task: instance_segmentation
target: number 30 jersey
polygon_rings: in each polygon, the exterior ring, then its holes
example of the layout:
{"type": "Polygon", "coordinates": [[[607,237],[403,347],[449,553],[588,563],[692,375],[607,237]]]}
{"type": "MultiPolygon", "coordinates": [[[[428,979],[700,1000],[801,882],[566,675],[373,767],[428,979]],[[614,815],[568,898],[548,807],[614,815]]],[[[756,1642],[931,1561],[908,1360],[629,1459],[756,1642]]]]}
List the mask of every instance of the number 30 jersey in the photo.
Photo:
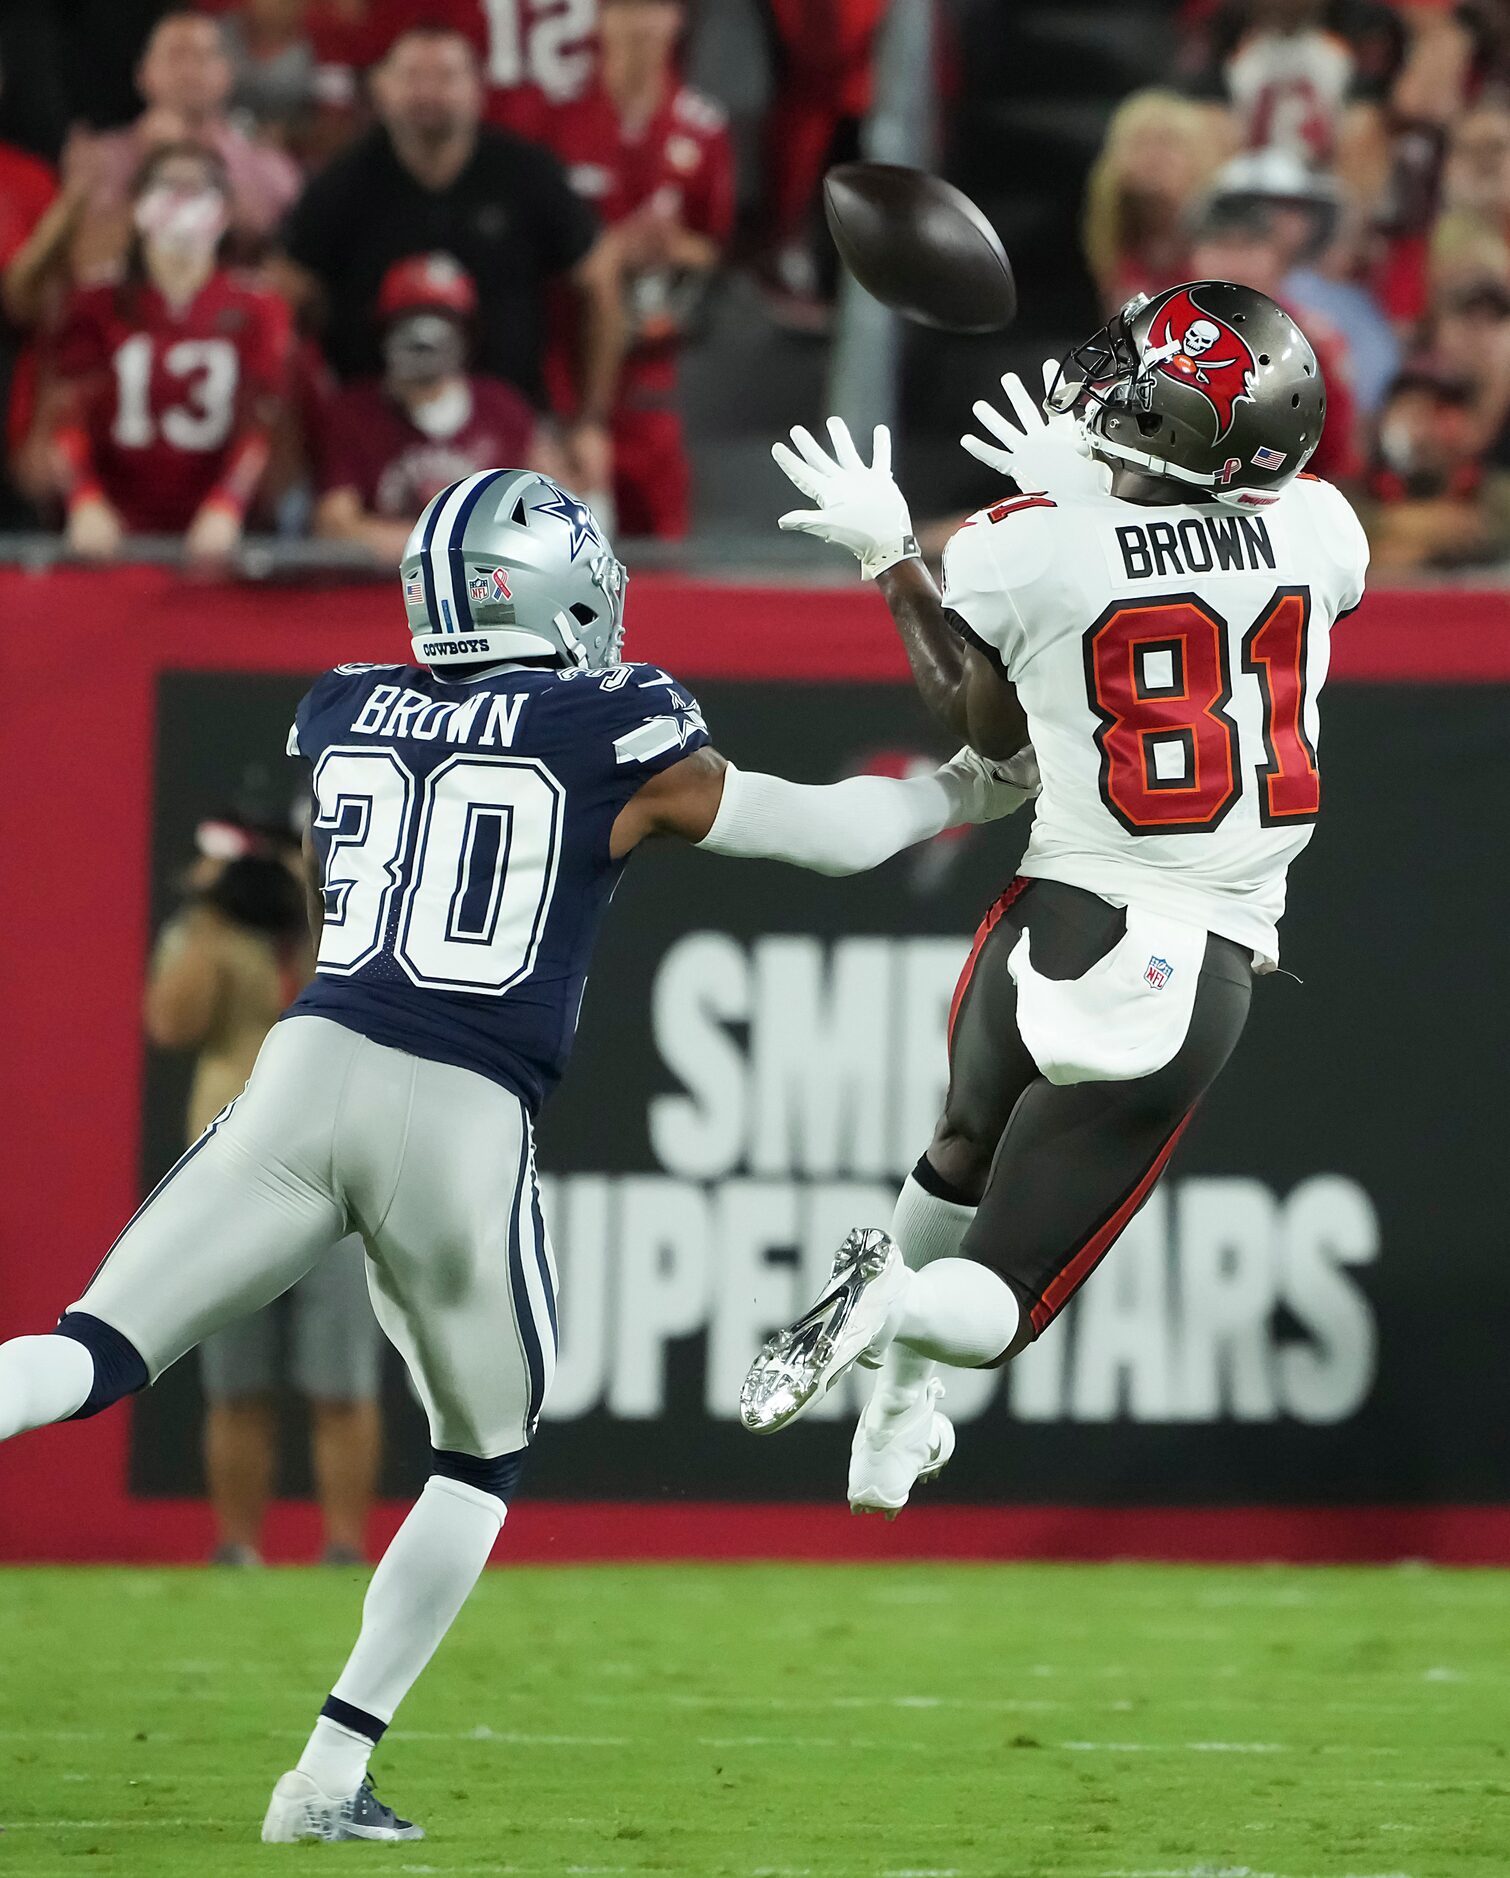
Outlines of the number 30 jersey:
{"type": "Polygon", "coordinates": [[[1367,563],[1365,536],[1344,496],[1324,481],[1301,477],[1272,505],[1252,513],[1209,503],[1147,508],[1108,495],[1061,499],[1029,494],[1006,500],[965,522],[946,548],[944,603],[962,630],[1012,682],[1027,714],[1043,783],[1022,873],[1076,885],[1118,904],[1152,905],[1252,949],[1257,966],[1276,964],[1287,869],[1308,841],[1320,807],[1318,698],[1328,670],[1330,630],[1361,598],[1367,563]]]}
{"type": "Polygon", "coordinates": [[[287,1013],[323,1016],[389,1047],[475,1071],[514,1090],[533,1112],[558,1081],[571,1049],[597,929],[624,865],[609,854],[616,815],[649,777],[709,742],[702,716],[691,694],[654,666],[628,664],[588,673],[509,668],[469,682],[409,666],[344,666],[322,677],[299,705],[288,749],[313,763],[313,835],[324,882],[324,920],[316,976],[287,1013]]]}

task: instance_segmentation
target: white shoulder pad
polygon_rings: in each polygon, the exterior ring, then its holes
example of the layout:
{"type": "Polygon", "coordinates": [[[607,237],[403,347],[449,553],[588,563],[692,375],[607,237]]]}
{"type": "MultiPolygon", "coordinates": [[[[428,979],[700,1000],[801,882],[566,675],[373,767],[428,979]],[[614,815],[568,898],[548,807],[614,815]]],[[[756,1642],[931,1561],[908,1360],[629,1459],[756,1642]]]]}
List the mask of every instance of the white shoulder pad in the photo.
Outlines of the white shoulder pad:
{"type": "Polygon", "coordinates": [[[1057,505],[1045,496],[1011,497],[969,518],[948,542],[943,559],[943,603],[963,620],[973,634],[998,655],[1009,674],[1025,651],[1022,598],[1053,564],[1057,505]]]}
{"type": "Polygon", "coordinates": [[[1299,495],[1305,504],[1318,543],[1334,574],[1328,596],[1334,600],[1336,616],[1353,610],[1362,598],[1369,561],[1369,544],[1363,528],[1347,498],[1334,485],[1319,478],[1299,478],[1291,487],[1291,495],[1299,495]]]}

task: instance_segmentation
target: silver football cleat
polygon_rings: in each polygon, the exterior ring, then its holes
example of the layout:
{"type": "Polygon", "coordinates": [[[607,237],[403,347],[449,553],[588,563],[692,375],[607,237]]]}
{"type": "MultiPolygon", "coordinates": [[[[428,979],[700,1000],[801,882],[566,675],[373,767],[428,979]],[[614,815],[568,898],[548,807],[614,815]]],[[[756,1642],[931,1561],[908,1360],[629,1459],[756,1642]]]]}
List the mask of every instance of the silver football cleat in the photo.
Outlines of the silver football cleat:
{"type": "Polygon", "coordinates": [[[881,1332],[909,1275],[899,1250],[885,1232],[878,1229],[854,1229],[837,1252],[827,1288],[817,1302],[791,1325],[769,1337],[752,1365],[740,1390],[740,1416],[745,1427],[753,1433],[774,1432],[798,1418],[858,1361],[863,1361],[881,1332]]]}

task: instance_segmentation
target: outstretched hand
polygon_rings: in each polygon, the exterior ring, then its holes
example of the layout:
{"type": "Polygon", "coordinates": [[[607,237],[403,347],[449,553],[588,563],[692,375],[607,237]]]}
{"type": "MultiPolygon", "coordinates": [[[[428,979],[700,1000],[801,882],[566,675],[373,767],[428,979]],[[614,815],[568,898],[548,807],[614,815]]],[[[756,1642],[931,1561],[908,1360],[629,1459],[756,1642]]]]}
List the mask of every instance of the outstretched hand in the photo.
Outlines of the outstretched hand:
{"type": "Polygon", "coordinates": [[[1041,787],[1035,752],[1029,743],[1008,760],[999,763],[983,757],[967,746],[940,768],[940,777],[958,791],[960,822],[977,823],[998,819],[1013,813],[1039,794],[1041,787]]]}
{"type": "MultiPolygon", "coordinates": [[[[1000,382],[1016,422],[982,399],[974,404],[973,413],[978,423],[996,440],[993,444],[971,433],[961,438],[962,449],[989,467],[1012,478],[1023,492],[1043,492],[1066,496],[1109,493],[1111,470],[1091,457],[1089,440],[1080,421],[1069,414],[1046,414],[1016,373],[1007,373],[1000,382]]],[[[1059,366],[1051,359],[1043,365],[1045,396],[1057,377],[1059,366]]]]}
{"type": "Polygon", "coordinates": [[[826,423],[834,452],[830,456],[804,426],[795,426],[790,433],[794,449],[779,441],[772,446],[773,459],[802,494],[818,506],[782,514],[777,525],[783,530],[804,533],[846,548],[860,559],[862,574],[872,579],[893,565],[918,553],[907,504],[891,474],[891,434],[884,424],[874,427],[872,463],[864,463],[842,418],[831,416],[826,423]]]}

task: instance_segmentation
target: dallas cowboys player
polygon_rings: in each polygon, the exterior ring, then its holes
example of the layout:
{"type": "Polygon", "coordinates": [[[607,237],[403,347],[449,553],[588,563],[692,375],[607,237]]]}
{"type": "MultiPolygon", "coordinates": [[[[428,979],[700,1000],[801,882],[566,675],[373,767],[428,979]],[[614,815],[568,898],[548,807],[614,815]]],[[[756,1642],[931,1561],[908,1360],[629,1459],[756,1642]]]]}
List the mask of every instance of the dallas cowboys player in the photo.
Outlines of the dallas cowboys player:
{"type": "Polygon", "coordinates": [[[965,449],[1015,480],[1016,491],[967,522],[947,545],[942,596],[917,559],[906,502],[890,477],[884,435],[869,467],[835,419],[832,457],[800,428],[776,459],[815,507],[780,522],[852,549],[886,596],[924,698],[979,752],[1008,751],[1031,732],[1044,782],[1022,870],[988,913],[957,989],[950,1021],[950,1087],[933,1139],[900,1194],[890,1230],[853,1233],[817,1306],[769,1342],[746,1380],[741,1412],[757,1432],[790,1422],[856,1360],[882,1371],[854,1435],[848,1493],[853,1508],[897,1514],[917,1481],[934,1478],[954,1451],[936,1364],[986,1368],[1008,1361],[1043,1331],[1108,1251],[1158,1179],[1196,1104],[1225,1064],[1247,1020],[1253,973],[1275,968],[1288,865],[1307,844],[1320,808],[1318,696],[1327,672],[1330,627],[1359,603],[1368,559],[1364,533],[1340,492],[1301,473],[1321,434],[1326,398],[1315,354],[1294,321],[1263,293],[1207,280],[1131,301],[1100,333],[1045,370],[1047,421],[1015,376],[1003,379],[1017,425],[981,402],[974,411],[998,441],[964,438],[965,449]]]}
{"type": "Polygon", "coordinates": [[[432,500],[410,537],[400,570],[418,667],[350,665],[325,674],[299,705],[289,747],[313,765],[312,920],[319,937],[317,975],[264,1045],[249,1084],[147,1199],[54,1332],[0,1344],[0,1440],[54,1421],[92,1415],[150,1382],[216,1328],[280,1295],[350,1229],[364,1235],[375,1312],[405,1361],[431,1424],[432,1475],[369,1584],[360,1636],[296,1767],[278,1781],[262,1827],[265,1841],[420,1838],[421,1831],[376,1798],[365,1775],[372,1750],[469,1594],[499,1534],[552,1378],[556,1343],[555,1273],[535,1179],[532,1118],[566,1065],[598,925],[629,854],[649,836],[677,835],[717,854],[776,858],[835,875],[861,870],[953,824],[1009,814],[1026,796],[970,751],[919,779],[858,778],[814,788],[740,770],[713,752],[697,703],[671,675],[620,661],[624,572],[585,505],[535,472],[500,469],[467,477],[432,500]]]}

